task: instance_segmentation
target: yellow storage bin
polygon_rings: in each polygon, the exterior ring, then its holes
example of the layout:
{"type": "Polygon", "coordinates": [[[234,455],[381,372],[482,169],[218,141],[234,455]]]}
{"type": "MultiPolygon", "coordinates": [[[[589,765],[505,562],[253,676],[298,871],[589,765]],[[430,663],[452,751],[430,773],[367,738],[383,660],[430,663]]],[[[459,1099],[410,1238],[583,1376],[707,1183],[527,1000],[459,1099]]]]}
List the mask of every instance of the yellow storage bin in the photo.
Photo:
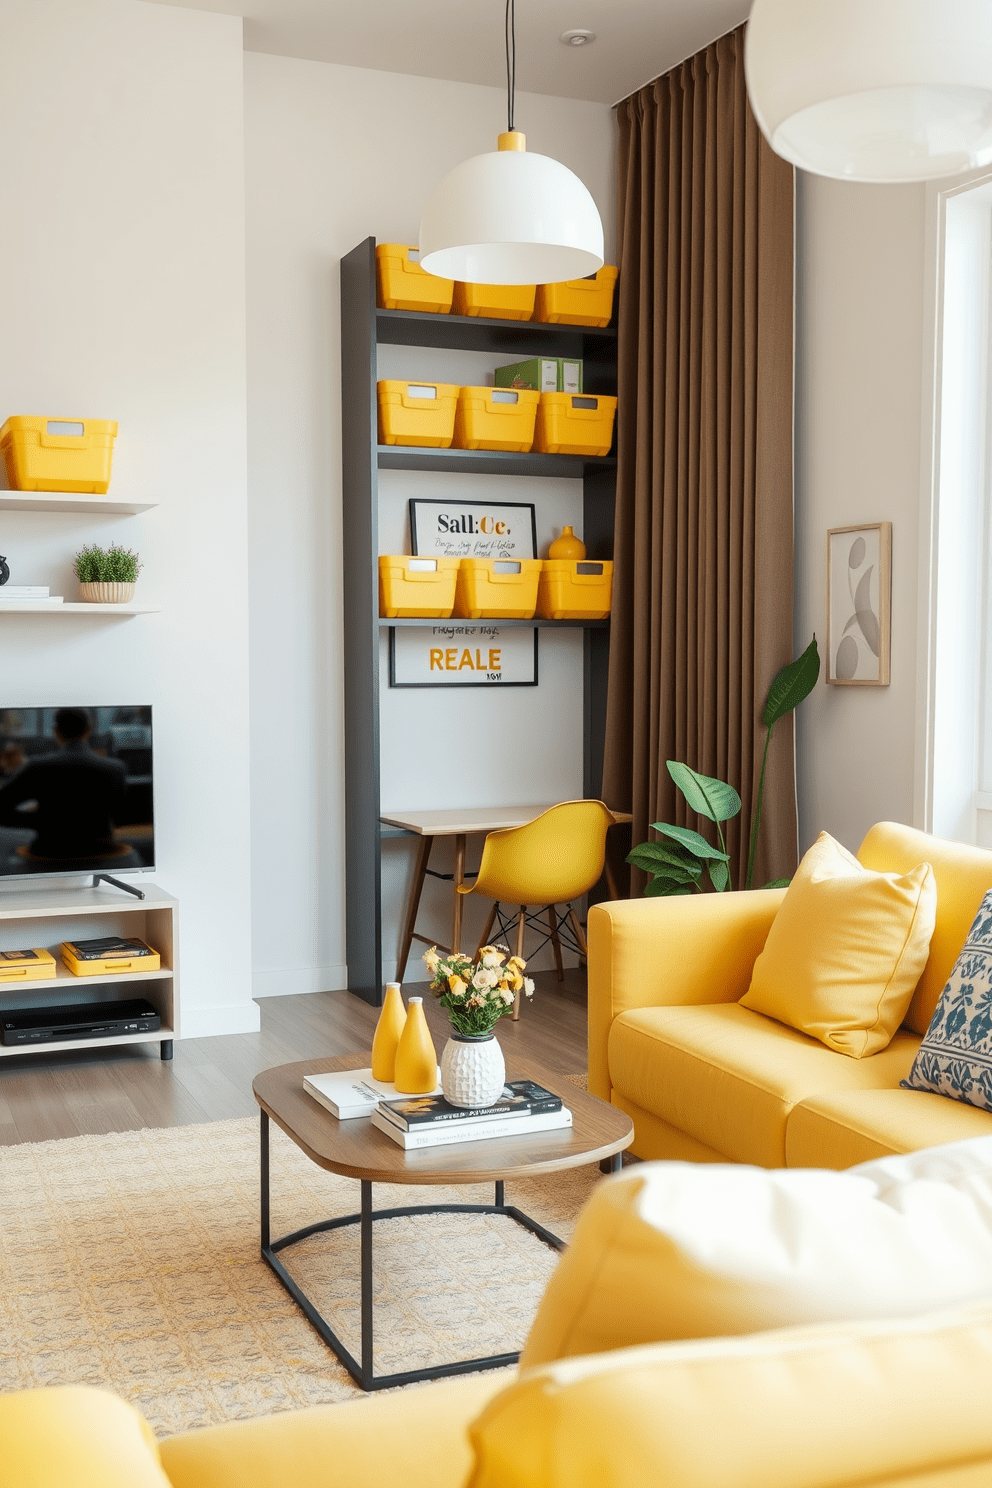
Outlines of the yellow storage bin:
{"type": "Polygon", "coordinates": [[[604,265],[595,275],[581,279],[537,286],[535,317],[537,321],[548,323],[564,323],[598,327],[607,327],[612,317],[614,289],[618,274],[617,266],[604,265]]]}
{"type": "Polygon", "coordinates": [[[609,454],[612,444],[617,398],[612,396],[563,393],[545,393],[540,395],[535,428],[534,449],[540,453],[600,456],[609,454]]]}
{"type": "Polygon", "coordinates": [[[105,494],[109,488],[114,444],[118,429],[116,421],[15,416],[7,419],[0,430],[0,448],[10,489],[105,494]]]}
{"type": "Polygon", "coordinates": [[[540,394],[530,389],[509,389],[482,387],[463,387],[459,390],[454,425],[454,447],[473,450],[484,449],[511,452],[529,452],[533,444],[540,394]]]}
{"type": "Polygon", "coordinates": [[[559,620],[568,619],[598,620],[607,618],[611,613],[612,599],[613,565],[612,561],[602,561],[566,559],[551,559],[543,561],[538,592],[537,613],[544,618],[559,620]]]}
{"type": "Polygon", "coordinates": [[[540,560],[520,559],[465,558],[460,560],[453,616],[466,619],[495,618],[531,619],[536,611],[539,581],[542,565],[540,560]]]}
{"type": "Polygon", "coordinates": [[[145,942],[135,940],[136,948],[145,947],[145,953],[131,956],[124,954],[108,956],[104,958],[82,958],[76,954],[78,947],[70,941],[61,944],[61,958],[65,966],[76,976],[83,977],[100,975],[158,971],[161,967],[161,957],[145,942]]]}
{"type": "Polygon", "coordinates": [[[376,250],[377,302],[381,308],[409,310],[433,313],[450,313],[455,282],[426,273],[419,263],[419,250],[416,246],[395,244],[378,244],[376,250]]]}
{"type": "Polygon", "coordinates": [[[0,952],[0,982],[23,981],[55,978],[56,974],[56,964],[54,958],[46,948],[35,948],[26,950],[19,950],[0,952]]]}
{"type": "Polygon", "coordinates": [[[456,558],[434,557],[413,557],[405,555],[380,555],[379,560],[379,615],[384,618],[450,618],[455,601],[456,585],[460,559],[456,558]]]}
{"type": "Polygon", "coordinates": [[[474,284],[455,281],[452,308],[455,315],[528,321],[534,317],[536,286],[474,284]]]}
{"type": "Polygon", "coordinates": [[[440,448],[451,447],[455,426],[455,416],[459,390],[457,385],[417,383],[393,380],[384,380],[377,383],[378,423],[379,444],[440,448]]]}

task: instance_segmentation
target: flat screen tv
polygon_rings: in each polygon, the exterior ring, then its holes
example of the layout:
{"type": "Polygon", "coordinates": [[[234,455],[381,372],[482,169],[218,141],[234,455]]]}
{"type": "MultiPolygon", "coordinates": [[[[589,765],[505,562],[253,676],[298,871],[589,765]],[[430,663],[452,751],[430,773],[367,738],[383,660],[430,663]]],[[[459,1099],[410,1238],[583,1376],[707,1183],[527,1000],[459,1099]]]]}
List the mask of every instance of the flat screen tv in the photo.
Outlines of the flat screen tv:
{"type": "Polygon", "coordinates": [[[101,872],[113,875],[150,869],[155,865],[154,837],[152,715],[151,706],[67,707],[0,707],[0,880],[101,872]]]}

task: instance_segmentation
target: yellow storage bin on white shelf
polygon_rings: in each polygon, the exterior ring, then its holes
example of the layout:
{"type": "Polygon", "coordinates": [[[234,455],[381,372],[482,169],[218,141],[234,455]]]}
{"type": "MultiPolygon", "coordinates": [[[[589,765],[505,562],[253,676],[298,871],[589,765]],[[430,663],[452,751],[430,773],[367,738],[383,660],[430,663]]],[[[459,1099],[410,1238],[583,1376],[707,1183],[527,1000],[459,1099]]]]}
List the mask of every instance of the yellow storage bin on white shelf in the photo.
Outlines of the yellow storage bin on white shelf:
{"type": "Polygon", "coordinates": [[[607,456],[612,446],[614,419],[618,400],[613,396],[563,393],[542,393],[540,398],[535,427],[534,450],[544,453],[570,455],[607,456]]]}
{"type": "Polygon", "coordinates": [[[519,559],[463,558],[459,564],[453,616],[465,619],[502,618],[530,619],[536,612],[539,582],[542,565],[541,560],[519,559]]]}
{"type": "Polygon", "coordinates": [[[421,266],[419,260],[419,248],[414,245],[380,244],[376,246],[376,266],[377,300],[381,308],[444,314],[451,311],[454,282],[427,273],[421,266]]]}
{"type": "Polygon", "coordinates": [[[582,559],[548,559],[543,562],[538,591],[537,614],[544,618],[556,620],[572,619],[593,620],[605,619],[610,615],[612,604],[613,562],[582,559]]]}
{"type": "Polygon", "coordinates": [[[606,327],[612,318],[614,290],[618,274],[617,266],[604,265],[596,274],[582,279],[541,285],[537,287],[534,319],[540,322],[576,324],[594,327],[606,327]]]}
{"type": "Polygon", "coordinates": [[[36,416],[14,416],[8,418],[0,429],[0,446],[9,487],[13,490],[105,494],[109,488],[114,445],[118,429],[118,422],[110,420],[51,418],[36,416]]]}
{"type": "Polygon", "coordinates": [[[395,380],[382,380],[377,383],[378,434],[379,444],[439,448],[449,448],[452,443],[459,389],[457,385],[418,383],[395,380]]]}
{"type": "Polygon", "coordinates": [[[454,314],[463,316],[530,321],[534,315],[537,286],[475,284],[455,281],[452,308],[454,314]]]}
{"type": "Polygon", "coordinates": [[[508,452],[530,452],[534,441],[536,419],[541,395],[534,390],[481,387],[462,387],[459,391],[455,416],[453,444],[455,448],[475,450],[481,449],[508,452]]]}
{"type": "Polygon", "coordinates": [[[381,618],[450,618],[455,601],[456,583],[460,562],[458,558],[381,555],[378,560],[379,578],[379,613],[381,618]]]}

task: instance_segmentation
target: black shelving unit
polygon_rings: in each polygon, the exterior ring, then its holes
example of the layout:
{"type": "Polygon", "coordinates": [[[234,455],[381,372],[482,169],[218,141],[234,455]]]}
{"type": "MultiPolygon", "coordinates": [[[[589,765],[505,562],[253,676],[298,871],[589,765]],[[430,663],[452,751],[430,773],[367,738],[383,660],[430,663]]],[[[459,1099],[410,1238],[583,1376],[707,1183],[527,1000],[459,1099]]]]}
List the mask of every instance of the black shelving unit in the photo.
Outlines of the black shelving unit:
{"type": "MultiPolygon", "coordinates": [[[[615,395],[617,386],[616,327],[602,329],[383,310],[376,307],[375,240],[368,237],[341,260],[341,312],[345,710],[346,940],[350,992],[377,1007],[382,1000],[379,727],[379,637],[383,627],[424,623],[381,620],[378,613],[378,472],[381,468],[583,479],[583,536],[590,559],[612,558],[616,459],[380,446],[377,441],[377,347],[381,344],[490,352],[505,358],[545,355],[583,358],[585,391],[615,395]]],[[[584,630],[584,795],[599,796],[601,788],[608,658],[608,622],[547,621],[540,619],[499,623],[584,630]]]]}

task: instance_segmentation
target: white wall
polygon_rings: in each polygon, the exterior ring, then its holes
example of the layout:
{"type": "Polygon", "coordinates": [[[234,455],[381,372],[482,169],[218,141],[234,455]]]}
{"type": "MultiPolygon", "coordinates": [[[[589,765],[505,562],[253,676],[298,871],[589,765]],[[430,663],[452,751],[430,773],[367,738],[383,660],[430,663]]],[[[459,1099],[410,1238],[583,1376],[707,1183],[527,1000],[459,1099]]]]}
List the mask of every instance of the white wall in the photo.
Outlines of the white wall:
{"type": "MultiPolygon", "coordinates": [[[[502,91],[252,53],[245,56],[250,482],[253,903],[256,996],[346,986],[344,923],[339,304],[338,260],[364,238],[416,243],[422,206],[439,177],[464,157],[490,149],[505,120],[502,91]]],[[[542,637],[542,685],[520,709],[521,693],[475,695],[470,712],[480,731],[445,749],[443,710],[466,705],[453,690],[398,697],[384,688],[383,800],[393,807],[531,800],[581,793],[581,648],[575,636],[542,637]]],[[[520,94],[516,114],[532,149],[557,156],[581,176],[598,202],[613,252],[613,116],[606,106],[520,94]]],[[[384,954],[389,970],[412,867],[410,842],[384,845],[384,954]]],[[[399,534],[401,503],[426,482],[389,472],[382,480],[383,536],[399,534]]],[[[379,375],[439,375],[437,358],[424,365],[420,353],[390,349],[379,375]]],[[[433,885],[425,896],[426,933],[447,936],[451,889],[433,885]]],[[[528,485],[551,497],[551,481],[499,484],[506,499],[529,499],[528,485]]],[[[576,491],[555,491],[556,512],[576,511],[576,491]]],[[[458,477],[438,476],[429,485],[457,495],[458,477]]]]}
{"type": "Polygon", "coordinates": [[[9,557],[13,582],[41,582],[74,599],[71,556],[82,543],[115,539],[138,549],[145,564],[137,598],[161,606],[161,614],[121,621],[0,615],[0,705],[153,703],[156,729],[157,882],[181,901],[183,1034],[255,1029],[259,1012],[250,999],[243,144],[241,20],[121,0],[0,0],[0,134],[3,162],[0,277],[3,287],[0,421],[10,413],[115,418],[120,426],[111,491],[161,502],[154,512],[127,518],[1,514],[0,549],[9,557]]]}
{"type": "Polygon", "coordinates": [[[889,519],[893,526],[891,684],[884,688],[818,687],[796,714],[800,839],[803,850],[825,828],[854,851],[871,823],[884,819],[913,823],[915,744],[917,721],[917,627],[924,324],[928,314],[924,280],[926,201],[924,186],[872,187],[798,175],[797,237],[796,534],[796,649],[806,646],[815,630],[823,657],[826,644],[826,529],[889,519]]]}

